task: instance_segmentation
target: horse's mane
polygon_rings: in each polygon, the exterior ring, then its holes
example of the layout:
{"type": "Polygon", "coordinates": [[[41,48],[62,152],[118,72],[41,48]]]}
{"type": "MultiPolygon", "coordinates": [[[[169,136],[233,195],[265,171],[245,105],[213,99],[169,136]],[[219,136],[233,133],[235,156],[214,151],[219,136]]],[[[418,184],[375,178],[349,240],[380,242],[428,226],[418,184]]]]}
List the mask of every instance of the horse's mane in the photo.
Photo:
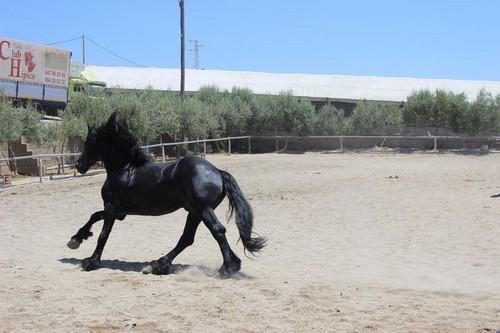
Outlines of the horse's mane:
{"type": "Polygon", "coordinates": [[[119,151],[124,151],[128,153],[131,163],[136,166],[140,166],[151,160],[142,150],[139,145],[137,138],[132,135],[129,130],[126,121],[122,119],[116,120],[115,116],[114,123],[110,124],[109,122],[102,127],[101,129],[104,133],[108,134],[113,144],[121,148],[119,151]]]}
{"type": "Polygon", "coordinates": [[[117,134],[117,138],[122,142],[125,147],[128,147],[130,153],[131,161],[133,165],[138,166],[142,165],[151,159],[143,152],[138,143],[138,139],[129,133],[128,128],[124,130],[120,125],[117,134]]]}

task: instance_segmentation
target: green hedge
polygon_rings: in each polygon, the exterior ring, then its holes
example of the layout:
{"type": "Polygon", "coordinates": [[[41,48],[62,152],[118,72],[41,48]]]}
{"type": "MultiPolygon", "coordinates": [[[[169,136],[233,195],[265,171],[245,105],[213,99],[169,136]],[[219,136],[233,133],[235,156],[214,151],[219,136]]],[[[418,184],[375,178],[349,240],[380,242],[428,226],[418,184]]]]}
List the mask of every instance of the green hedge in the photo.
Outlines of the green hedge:
{"type": "Polygon", "coordinates": [[[476,135],[481,132],[488,131],[494,131],[496,132],[500,130],[500,94],[495,98],[489,93],[483,90],[479,94],[474,101],[468,101],[465,94],[457,94],[440,90],[433,92],[427,90],[423,90],[414,93],[409,97],[403,111],[403,120],[405,124],[421,124],[428,127],[443,128],[447,128],[458,134],[476,135]]]}
{"type": "Polygon", "coordinates": [[[300,135],[371,134],[384,129],[415,125],[438,128],[447,128],[459,134],[475,135],[483,131],[500,129],[500,95],[495,97],[483,90],[474,101],[468,101],[464,94],[456,94],[440,90],[434,91],[424,90],[413,93],[403,106],[365,101],[359,103],[351,114],[347,114],[329,104],[317,109],[306,99],[302,99],[285,92],[278,96],[258,95],[247,89],[234,88],[230,91],[222,91],[213,86],[203,88],[192,96],[181,99],[177,93],[150,90],[138,91],[115,91],[98,96],[79,94],[74,96],[64,112],[61,123],[41,124],[39,113],[32,109],[14,108],[5,97],[0,96],[0,143],[10,143],[22,135],[27,136],[30,141],[51,146],[62,145],[69,138],[85,138],[88,124],[97,126],[103,123],[114,110],[124,114],[128,120],[131,131],[144,142],[155,140],[161,135],[182,139],[189,139],[253,134],[261,132],[300,135]]]}

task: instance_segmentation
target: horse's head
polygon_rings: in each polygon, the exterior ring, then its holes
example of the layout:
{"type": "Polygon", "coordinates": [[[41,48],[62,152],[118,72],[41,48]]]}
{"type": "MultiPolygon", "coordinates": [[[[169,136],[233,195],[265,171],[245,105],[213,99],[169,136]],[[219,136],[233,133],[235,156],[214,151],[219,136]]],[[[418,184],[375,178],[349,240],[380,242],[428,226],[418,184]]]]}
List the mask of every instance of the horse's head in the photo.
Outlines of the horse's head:
{"type": "Polygon", "coordinates": [[[113,113],[105,124],[97,128],[93,126],[88,126],[88,131],[83,150],[75,165],[78,172],[82,174],[86,173],[92,165],[93,165],[98,161],[103,159],[106,149],[106,143],[111,142],[111,138],[119,136],[122,131],[127,131],[128,134],[128,128],[126,122],[122,119],[118,119],[118,113],[113,113]]]}
{"type": "Polygon", "coordinates": [[[95,164],[100,158],[99,139],[99,128],[95,128],[94,126],[88,126],[88,130],[87,137],[84,144],[84,148],[75,165],[78,172],[82,174],[85,174],[91,166],[95,164]]]}

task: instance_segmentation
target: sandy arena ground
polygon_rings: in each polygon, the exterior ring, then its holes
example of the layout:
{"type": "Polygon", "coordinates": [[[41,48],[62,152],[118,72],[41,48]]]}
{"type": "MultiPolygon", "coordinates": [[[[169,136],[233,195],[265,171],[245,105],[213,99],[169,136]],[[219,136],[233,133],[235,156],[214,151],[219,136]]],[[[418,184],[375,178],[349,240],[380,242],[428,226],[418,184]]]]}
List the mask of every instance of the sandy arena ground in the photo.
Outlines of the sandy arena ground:
{"type": "MultiPolygon", "coordinates": [[[[140,271],[147,261],[158,258],[174,246],[182,232],[186,214],[183,210],[164,217],[127,217],[125,221],[116,223],[103,255],[104,268],[93,272],[82,272],[79,266],[80,260],[93,252],[101,223],[94,225],[94,235],[77,250],[69,250],[65,244],[94,211],[101,209],[100,189],[104,175],[12,187],[0,194],[2,208],[0,228],[0,332],[367,332],[495,332],[500,326],[500,198],[489,198],[500,191],[500,153],[486,156],[375,154],[309,154],[297,155],[209,156],[210,161],[234,175],[254,208],[256,232],[269,238],[269,245],[256,260],[245,259],[233,221],[227,227],[230,244],[243,260],[242,273],[229,280],[218,279],[215,273],[222,261],[218,246],[205,227],[201,225],[194,245],[179,256],[176,263],[194,265],[182,273],[166,276],[142,275],[140,271]]],[[[227,205],[226,201],[217,211],[220,220],[225,220],[227,205]]]]}

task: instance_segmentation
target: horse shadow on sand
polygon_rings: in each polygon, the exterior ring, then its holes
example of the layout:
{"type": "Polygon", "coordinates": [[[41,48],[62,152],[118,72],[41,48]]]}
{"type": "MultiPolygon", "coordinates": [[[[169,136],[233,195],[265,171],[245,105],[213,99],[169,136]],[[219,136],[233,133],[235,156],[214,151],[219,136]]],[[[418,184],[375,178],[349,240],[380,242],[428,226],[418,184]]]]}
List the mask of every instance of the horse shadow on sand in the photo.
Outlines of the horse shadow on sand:
{"type": "MultiPolygon", "coordinates": [[[[141,273],[145,267],[151,263],[149,262],[137,262],[120,260],[114,259],[116,260],[101,260],[101,268],[115,270],[125,272],[132,272],[141,273]]],[[[208,267],[203,265],[195,265],[171,264],[168,274],[177,274],[185,272],[193,272],[198,275],[203,275],[208,277],[222,279],[217,270],[217,269],[208,267]]],[[[68,264],[80,267],[82,259],[72,258],[62,258],[57,260],[64,264],[68,264]]],[[[230,277],[231,279],[240,280],[246,280],[251,279],[251,276],[241,272],[237,272],[230,277]]]]}

